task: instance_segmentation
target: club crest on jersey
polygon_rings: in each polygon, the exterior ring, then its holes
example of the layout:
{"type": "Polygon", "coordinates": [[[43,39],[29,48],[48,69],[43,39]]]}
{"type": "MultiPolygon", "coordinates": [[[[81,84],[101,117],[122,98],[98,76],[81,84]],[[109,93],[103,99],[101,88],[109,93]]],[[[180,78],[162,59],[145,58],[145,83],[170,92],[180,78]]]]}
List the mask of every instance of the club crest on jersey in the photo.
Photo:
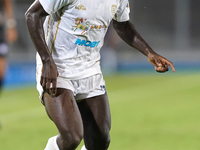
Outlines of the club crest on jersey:
{"type": "Polygon", "coordinates": [[[111,7],[111,11],[113,17],[115,14],[117,9],[117,5],[113,5],[111,7]]]}

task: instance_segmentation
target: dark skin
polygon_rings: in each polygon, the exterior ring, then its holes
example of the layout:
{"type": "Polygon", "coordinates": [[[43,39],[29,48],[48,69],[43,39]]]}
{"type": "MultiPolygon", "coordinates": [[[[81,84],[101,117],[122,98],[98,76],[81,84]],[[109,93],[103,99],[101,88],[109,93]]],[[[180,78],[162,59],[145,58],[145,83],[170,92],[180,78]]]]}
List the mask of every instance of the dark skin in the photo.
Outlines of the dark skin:
{"type": "MultiPolygon", "coordinates": [[[[109,106],[108,99],[106,94],[82,100],[82,101],[77,103],[74,98],[73,92],[67,89],[57,88],[56,89],[56,85],[58,74],[57,68],[46,44],[44,36],[43,25],[43,18],[48,15],[43,8],[39,2],[40,1],[35,1],[28,10],[25,15],[26,17],[26,21],[31,38],[41,58],[43,65],[41,78],[40,82],[45,92],[43,96],[44,103],[46,111],[51,120],[54,122],[58,129],[59,135],[57,139],[57,143],[60,149],[61,150],[74,150],[79,144],[83,136],[85,145],[88,150],[107,150],[110,141],[110,137],[109,133],[111,125],[110,109],[109,106]],[[52,83],[52,88],[49,87],[52,83]]],[[[150,47],[141,37],[137,32],[134,27],[130,21],[124,22],[118,22],[113,19],[113,25],[116,31],[121,38],[127,43],[141,52],[148,57],[149,61],[154,65],[157,72],[164,72],[168,71],[168,66],[170,66],[174,72],[175,70],[173,64],[165,58],[159,55],[153,51],[150,47]]]]}
{"type": "Polygon", "coordinates": [[[46,91],[52,95],[55,95],[56,93],[56,85],[58,73],[57,68],[55,64],[45,41],[44,35],[43,24],[43,18],[50,14],[45,12],[45,11],[39,2],[40,1],[35,1],[32,5],[28,10],[25,15],[26,17],[26,21],[29,33],[32,40],[36,48],[36,49],[40,56],[43,64],[41,80],[40,82],[45,91],[46,91]],[[52,82],[52,88],[50,92],[50,85],[52,82]],[[48,92],[47,90],[48,88],[48,92]]]}
{"type": "Polygon", "coordinates": [[[175,71],[175,69],[172,63],[173,62],[171,62],[165,58],[159,55],[155,52],[152,49],[139,34],[136,30],[134,26],[130,21],[122,22],[118,22],[114,20],[113,21],[113,26],[117,33],[121,38],[122,39],[129,45],[134,48],[138,50],[146,56],[147,56],[149,61],[155,66],[155,70],[158,72],[162,73],[168,71],[168,67],[169,65],[174,73],[175,71]]]}

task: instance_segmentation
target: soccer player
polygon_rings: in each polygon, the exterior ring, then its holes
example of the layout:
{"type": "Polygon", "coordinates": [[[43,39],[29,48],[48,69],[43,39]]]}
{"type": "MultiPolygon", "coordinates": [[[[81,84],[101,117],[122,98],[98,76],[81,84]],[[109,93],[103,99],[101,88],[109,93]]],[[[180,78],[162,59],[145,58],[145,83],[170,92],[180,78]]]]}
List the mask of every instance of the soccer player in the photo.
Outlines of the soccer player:
{"type": "Polygon", "coordinates": [[[6,58],[8,51],[8,47],[7,42],[10,43],[16,42],[17,38],[16,21],[15,21],[13,13],[13,7],[12,0],[2,0],[4,1],[0,1],[0,90],[2,87],[2,79],[3,81],[6,65],[7,65],[6,58]]]}
{"type": "Polygon", "coordinates": [[[110,23],[113,19],[113,25],[117,33],[124,41],[144,54],[155,67],[156,72],[167,72],[169,66],[175,71],[173,64],[165,58],[159,55],[151,49],[149,45],[145,42],[137,32],[132,24],[129,20],[129,5],[128,0],[52,0],[36,0],[30,7],[25,14],[27,26],[32,40],[37,50],[37,88],[40,94],[40,98],[45,107],[47,113],[50,118],[55,124],[60,134],[49,139],[47,144],[45,150],[75,150],[83,137],[85,145],[82,148],[82,150],[107,150],[110,142],[110,137],[109,133],[111,126],[111,120],[109,104],[102,74],[99,63],[100,57],[99,51],[103,44],[105,34],[110,23]],[[43,24],[43,17],[46,18],[43,24]]]}

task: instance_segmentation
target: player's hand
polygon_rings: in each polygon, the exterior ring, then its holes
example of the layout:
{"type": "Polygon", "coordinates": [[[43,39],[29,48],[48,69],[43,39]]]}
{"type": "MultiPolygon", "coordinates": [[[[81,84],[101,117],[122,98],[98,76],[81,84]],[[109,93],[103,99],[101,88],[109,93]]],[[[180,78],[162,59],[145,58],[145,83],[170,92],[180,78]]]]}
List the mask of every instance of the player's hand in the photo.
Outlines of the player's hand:
{"type": "Polygon", "coordinates": [[[153,54],[149,54],[148,57],[149,62],[153,64],[155,66],[155,70],[158,72],[162,73],[167,71],[169,70],[168,67],[169,65],[174,73],[175,72],[175,68],[172,62],[171,62],[165,58],[155,53],[153,54]]]}
{"type": "Polygon", "coordinates": [[[56,86],[58,73],[57,68],[54,62],[52,61],[44,63],[43,64],[42,73],[40,83],[43,88],[43,90],[50,94],[50,95],[55,96],[57,91],[57,90],[56,86]]]}

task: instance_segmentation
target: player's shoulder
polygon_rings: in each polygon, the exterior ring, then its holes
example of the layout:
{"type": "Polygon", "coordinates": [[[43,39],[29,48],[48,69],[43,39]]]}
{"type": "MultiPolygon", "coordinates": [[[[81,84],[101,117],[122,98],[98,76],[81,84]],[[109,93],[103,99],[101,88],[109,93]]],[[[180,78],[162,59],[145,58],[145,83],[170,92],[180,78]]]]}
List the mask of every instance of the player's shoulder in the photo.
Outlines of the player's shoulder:
{"type": "Polygon", "coordinates": [[[116,0],[114,1],[118,4],[119,8],[120,6],[124,6],[125,4],[129,3],[129,0],[116,0]]]}
{"type": "Polygon", "coordinates": [[[61,3],[64,3],[68,5],[72,5],[77,3],[81,0],[58,0],[63,2],[61,3]]]}
{"type": "Polygon", "coordinates": [[[78,4],[80,0],[60,0],[64,2],[62,3],[64,3],[68,6],[74,6],[78,4]]]}
{"type": "Polygon", "coordinates": [[[43,7],[45,11],[49,14],[55,13],[57,11],[66,6],[69,8],[68,6],[74,6],[80,1],[78,0],[39,0],[40,3],[43,7]]]}
{"type": "Polygon", "coordinates": [[[120,0],[123,1],[128,2],[130,0],[120,0]]]}
{"type": "Polygon", "coordinates": [[[71,3],[69,4],[74,3],[75,3],[79,1],[80,0],[66,0],[64,0],[69,2],[67,3],[71,3]]]}
{"type": "Polygon", "coordinates": [[[80,0],[38,0],[41,2],[45,2],[47,4],[58,5],[56,4],[62,5],[66,4],[67,5],[75,3],[79,1],[80,0]]]}

